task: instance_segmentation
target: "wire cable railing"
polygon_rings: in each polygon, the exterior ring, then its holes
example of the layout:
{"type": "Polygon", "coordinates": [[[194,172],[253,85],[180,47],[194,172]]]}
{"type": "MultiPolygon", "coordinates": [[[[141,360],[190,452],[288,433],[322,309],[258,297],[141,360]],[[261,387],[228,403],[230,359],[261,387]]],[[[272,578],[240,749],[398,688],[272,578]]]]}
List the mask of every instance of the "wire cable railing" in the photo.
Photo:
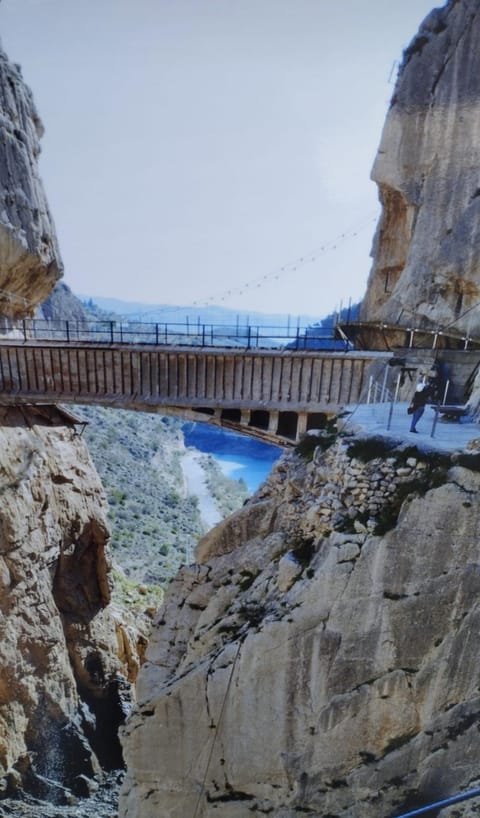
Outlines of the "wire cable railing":
{"type": "Polygon", "coordinates": [[[26,342],[44,341],[119,344],[188,345],[204,347],[275,348],[284,348],[296,350],[319,350],[344,351],[350,348],[348,342],[335,337],[334,325],[313,327],[265,326],[235,323],[230,325],[209,324],[193,321],[178,323],[159,322],[155,323],[112,320],[8,319],[3,318],[0,322],[0,340],[18,340],[26,342]]]}

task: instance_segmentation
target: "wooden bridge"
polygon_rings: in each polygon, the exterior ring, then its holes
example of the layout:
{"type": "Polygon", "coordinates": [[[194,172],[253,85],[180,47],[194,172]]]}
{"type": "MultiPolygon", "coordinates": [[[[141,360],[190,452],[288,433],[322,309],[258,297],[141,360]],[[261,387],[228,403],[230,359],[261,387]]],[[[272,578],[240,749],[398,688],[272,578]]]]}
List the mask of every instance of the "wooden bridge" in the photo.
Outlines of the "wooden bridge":
{"type": "Polygon", "coordinates": [[[257,349],[128,343],[99,341],[29,340],[4,337],[0,340],[0,403],[45,403],[90,404],[177,415],[190,420],[209,422],[281,444],[297,442],[303,433],[320,425],[325,415],[338,411],[343,405],[355,403],[366,396],[366,371],[373,360],[387,361],[392,355],[388,352],[331,352],[290,349],[257,349]]]}

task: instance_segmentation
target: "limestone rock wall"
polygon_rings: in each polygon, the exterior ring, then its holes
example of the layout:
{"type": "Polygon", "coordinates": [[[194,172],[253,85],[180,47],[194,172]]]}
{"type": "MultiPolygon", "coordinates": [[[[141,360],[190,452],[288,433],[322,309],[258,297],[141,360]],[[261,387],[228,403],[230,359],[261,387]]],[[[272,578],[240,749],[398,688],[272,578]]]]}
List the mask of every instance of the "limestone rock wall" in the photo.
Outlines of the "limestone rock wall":
{"type": "Polygon", "coordinates": [[[32,313],[34,306],[45,299],[62,273],[62,265],[54,227],[38,171],[38,158],[43,128],[34,104],[31,92],[24,82],[19,67],[11,63],[5,53],[0,48],[0,313],[5,316],[24,316],[32,313]]]}
{"type": "Polygon", "coordinates": [[[374,261],[361,314],[363,320],[381,320],[406,326],[451,327],[480,336],[480,52],[480,10],[477,0],[449,0],[443,8],[432,11],[405,52],[372,174],[379,188],[382,211],[373,246],[374,261]]]}
{"type": "Polygon", "coordinates": [[[474,455],[450,459],[389,444],[339,437],[325,450],[323,440],[310,462],[295,455],[282,460],[252,502],[208,534],[200,544],[195,565],[184,568],[170,586],[138,683],[138,704],[122,736],[128,770],[120,802],[120,818],[182,818],[186,816],[235,818],[257,813],[289,818],[302,814],[340,818],[385,818],[478,784],[480,702],[477,666],[480,643],[479,567],[480,519],[478,457],[474,455]]]}
{"type": "Polygon", "coordinates": [[[114,720],[128,692],[127,670],[117,658],[121,628],[110,611],[109,563],[106,548],[108,537],[103,490],[84,443],[55,407],[0,409],[0,794],[8,794],[20,786],[50,800],[62,799],[64,786],[84,795],[85,779],[99,771],[99,762],[113,761],[102,739],[112,740],[118,723],[114,720]]]}
{"type": "Polygon", "coordinates": [[[40,304],[35,311],[34,318],[58,321],[62,320],[75,321],[87,321],[87,314],[80,299],[75,296],[67,285],[62,280],[57,283],[47,299],[40,304]]]}

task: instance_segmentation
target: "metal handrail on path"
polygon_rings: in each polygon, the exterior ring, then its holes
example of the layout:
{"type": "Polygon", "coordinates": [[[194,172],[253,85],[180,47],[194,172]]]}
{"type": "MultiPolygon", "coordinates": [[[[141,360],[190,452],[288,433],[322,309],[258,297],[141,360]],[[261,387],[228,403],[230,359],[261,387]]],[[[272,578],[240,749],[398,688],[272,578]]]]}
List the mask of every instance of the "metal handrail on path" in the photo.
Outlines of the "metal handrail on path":
{"type": "Polygon", "coordinates": [[[414,816],[424,815],[430,812],[444,808],[473,798],[480,797],[480,787],[472,790],[464,792],[443,800],[435,802],[430,804],[394,817],[397,818],[414,818],[414,816]]]}
{"type": "MultiPolygon", "coordinates": [[[[397,375],[393,391],[387,387],[387,381],[390,368],[388,364],[385,366],[383,378],[381,382],[370,376],[367,397],[367,404],[390,404],[386,429],[390,431],[395,405],[397,404],[401,383],[401,372],[397,375]]],[[[442,400],[434,404],[430,404],[434,410],[434,415],[430,437],[434,438],[439,416],[442,414],[448,414],[448,409],[459,421],[461,416],[468,415],[468,408],[455,406],[449,407],[445,404],[450,382],[451,381],[447,380],[445,386],[442,400]]]]}
{"type": "Polygon", "coordinates": [[[225,346],[244,348],[284,348],[296,350],[318,350],[345,351],[351,348],[348,342],[335,337],[334,326],[316,327],[265,326],[245,324],[226,325],[202,323],[198,320],[181,323],[147,323],[136,321],[106,320],[11,319],[2,318],[0,325],[0,340],[47,341],[66,342],[120,343],[162,345],[189,345],[206,347],[225,346]]]}
{"type": "Polygon", "coordinates": [[[395,347],[404,347],[409,349],[426,348],[435,350],[444,345],[448,347],[453,344],[454,348],[466,350],[480,347],[480,337],[474,337],[467,333],[456,330],[449,326],[442,328],[424,328],[417,326],[404,326],[400,324],[392,324],[380,321],[350,321],[337,323],[336,331],[344,339],[356,344],[357,340],[363,335],[373,333],[383,338],[386,348],[395,347]],[[403,341],[398,340],[403,334],[403,341]]]}

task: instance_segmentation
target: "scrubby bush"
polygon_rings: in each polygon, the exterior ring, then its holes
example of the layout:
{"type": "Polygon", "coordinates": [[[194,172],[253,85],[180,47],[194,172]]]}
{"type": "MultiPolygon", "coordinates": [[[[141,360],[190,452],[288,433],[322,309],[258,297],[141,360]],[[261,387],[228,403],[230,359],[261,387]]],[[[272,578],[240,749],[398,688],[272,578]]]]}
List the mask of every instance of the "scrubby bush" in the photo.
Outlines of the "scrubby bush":
{"type": "Polygon", "coordinates": [[[394,441],[379,437],[372,436],[365,438],[358,438],[348,445],[347,452],[348,457],[358,460],[365,463],[378,458],[384,459],[389,456],[393,448],[397,445],[394,441]]]}
{"type": "Polygon", "coordinates": [[[312,460],[316,449],[319,448],[323,451],[325,451],[332,445],[333,445],[337,437],[336,432],[329,432],[325,431],[318,434],[309,433],[303,436],[296,446],[295,451],[297,454],[308,462],[312,460]]]}

